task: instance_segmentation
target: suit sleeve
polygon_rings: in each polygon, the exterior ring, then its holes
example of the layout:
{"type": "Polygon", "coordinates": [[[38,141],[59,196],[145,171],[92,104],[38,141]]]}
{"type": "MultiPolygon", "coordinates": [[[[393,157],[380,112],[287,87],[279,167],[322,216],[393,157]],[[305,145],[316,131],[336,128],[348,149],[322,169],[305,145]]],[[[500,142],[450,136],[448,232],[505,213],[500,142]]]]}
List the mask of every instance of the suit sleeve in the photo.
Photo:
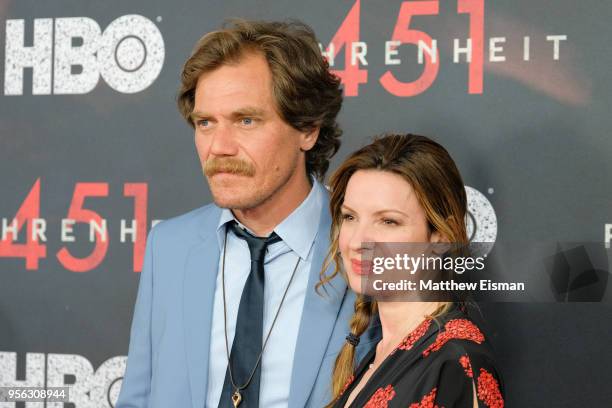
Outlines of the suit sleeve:
{"type": "Polygon", "coordinates": [[[151,229],[147,240],[143,268],[141,272],[136,302],[132,322],[126,371],[124,375],[121,390],[115,408],[147,408],[149,404],[152,372],[152,349],[151,328],[153,281],[153,253],[155,229],[151,229]]]}

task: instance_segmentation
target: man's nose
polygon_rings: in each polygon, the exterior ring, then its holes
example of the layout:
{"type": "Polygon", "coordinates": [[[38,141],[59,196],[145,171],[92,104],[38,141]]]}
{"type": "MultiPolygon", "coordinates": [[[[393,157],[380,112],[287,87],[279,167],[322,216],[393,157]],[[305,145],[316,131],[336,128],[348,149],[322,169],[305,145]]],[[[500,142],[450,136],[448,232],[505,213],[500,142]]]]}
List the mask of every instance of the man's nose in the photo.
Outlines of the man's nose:
{"type": "Polygon", "coordinates": [[[230,125],[219,124],[211,135],[210,153],[214,156],[218,157],[221,156],[235,156],[238,152],[238,145],[236,142],[233,130],[230,125]]]}

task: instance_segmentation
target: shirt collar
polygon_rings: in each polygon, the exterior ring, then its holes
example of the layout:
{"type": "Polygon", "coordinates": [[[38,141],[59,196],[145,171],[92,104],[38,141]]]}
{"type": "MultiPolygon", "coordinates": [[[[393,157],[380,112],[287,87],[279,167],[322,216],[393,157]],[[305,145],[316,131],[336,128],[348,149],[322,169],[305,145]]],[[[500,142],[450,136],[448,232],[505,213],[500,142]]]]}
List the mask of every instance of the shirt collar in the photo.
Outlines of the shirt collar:
{"type": "MultiPolygon", "coordinates": [[[[279,224],[274,228],[274,232],[276,232],[290,249],[295,252],[304,260],[307,258],[317,233],[319,225],[321,213],[324,202],[324,188],[317,180],[313,180],[312,188],[308,195],[296,209],[279,224]]],[[[230,209],[224,208],[222,209],[217,229],[217,236],[220,248],[223,248],[223,243],[225,231],[224,225],[231,221],[237,221],[230,209]]]]}

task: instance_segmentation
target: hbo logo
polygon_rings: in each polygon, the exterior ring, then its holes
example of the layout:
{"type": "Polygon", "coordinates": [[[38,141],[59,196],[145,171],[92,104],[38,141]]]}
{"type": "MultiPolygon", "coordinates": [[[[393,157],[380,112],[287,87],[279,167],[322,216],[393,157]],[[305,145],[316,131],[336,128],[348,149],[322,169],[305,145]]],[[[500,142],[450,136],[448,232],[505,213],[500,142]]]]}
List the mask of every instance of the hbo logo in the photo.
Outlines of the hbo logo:
{"type": "Polygon", "coordinates": [[[24,45],[24,20],[15,19],[6,21],[6,30],[4,88],[4,95],[23,95],[23,76],[24,68],[32,68],[33,85],[31,94],[38,95],[61,94],[85,94],[94,89],[101,75],[110,87],[121,93],[134,93],[142,91],[152,84],[162,69],[165,54],[163,38],[157,26],[145,17],[138,15],[125,15],[116,19],[102,32],[97,22],[88,17],[34,19],[33,45],[29,46],[24,45]]]}

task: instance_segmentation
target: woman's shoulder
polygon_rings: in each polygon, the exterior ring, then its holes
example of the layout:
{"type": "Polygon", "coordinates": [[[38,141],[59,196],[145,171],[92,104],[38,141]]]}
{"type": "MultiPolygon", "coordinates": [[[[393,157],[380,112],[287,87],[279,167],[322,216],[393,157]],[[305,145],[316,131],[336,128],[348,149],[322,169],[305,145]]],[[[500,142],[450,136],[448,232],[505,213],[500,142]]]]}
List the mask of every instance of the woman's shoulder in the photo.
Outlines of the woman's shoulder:
{"type": "Polygon", "coordinates": [[[463,314],[455,314],[452,316],[446,316],[442,319],[433,322],[437,327],[437,331],[435,339],[431,345],[428,353],[441,349],[445,344],[453,340],[469,341],[470,342],[479,344],[483,343],[485,339],[484,334],[480,327],[472,320],[463,314]]]}
{"type": "Polygon", "coordinates": [[[496,363],[492,348],[486,334],[475,321],[468,317],[464,310],[456,309],[431,323],[437,325],[428,341],[423,345],[422,358],[426,360],[432,360],[429,365],[432,374],[436,377],[436,387],[439,394],[437,400],[448,403],[451,395],[469,394],[473,384],[479,403],[487,407],[503,407],[504,386],[501,374],[496,363]]]}
{"type": "Polygon", "coordinates": [[[489,355],[492,359],[492,352],[490,343],[484,330],[461,309],[455,308],[450,312],[443,316],[432,320],[431,324],[433,327],[432,334],[424,345],[423,356],[448,356],[455,357],[458,353],[463,354],[467,352],[475,354],[480,354],[489,355]]]}
{"type": "Polygon", "coordinates": [[[414,356],[412,350],[417,351],[425,360],[441,360],[457,358],[465,354],[486,357],[493,360],[493,354],[491,346],[485,333],[475,321],[468,316],[464,309],[454,306],[449,312],[434,318],[430,317],[425,320],[417,327],[398,345],[397,350],[410,351],[405,357],[414,356]]]}
{"type": "Polygon", "coordinates": [[[464,309],[456,307],[446,314],[431,321],[432,327],[431,334],[421,347],[421,354],[424,359],[437,360],[439,364],[448,361],[459,361],[463,365],[468,365],[467,362],[476,362],[478,367],[490,368],[497,371],[493,350],[487,334],[474,320],[470,318],[464,309]]]}
{"type": "MultiPolygon", "coordinates": [[[[504,386],[485,332],[461,309],[454,308],[442,316],[426,319],[406,337],[392,353],[388,364],[371,378],[375,380],[370,385],[371,393],[364,407],[397,407],[452,406],[472,407],[475,399],[480,408],[502,408],[504,404],[504,386]]],[[[365,369],[363,362],[361,368],[365,369]]]]}

